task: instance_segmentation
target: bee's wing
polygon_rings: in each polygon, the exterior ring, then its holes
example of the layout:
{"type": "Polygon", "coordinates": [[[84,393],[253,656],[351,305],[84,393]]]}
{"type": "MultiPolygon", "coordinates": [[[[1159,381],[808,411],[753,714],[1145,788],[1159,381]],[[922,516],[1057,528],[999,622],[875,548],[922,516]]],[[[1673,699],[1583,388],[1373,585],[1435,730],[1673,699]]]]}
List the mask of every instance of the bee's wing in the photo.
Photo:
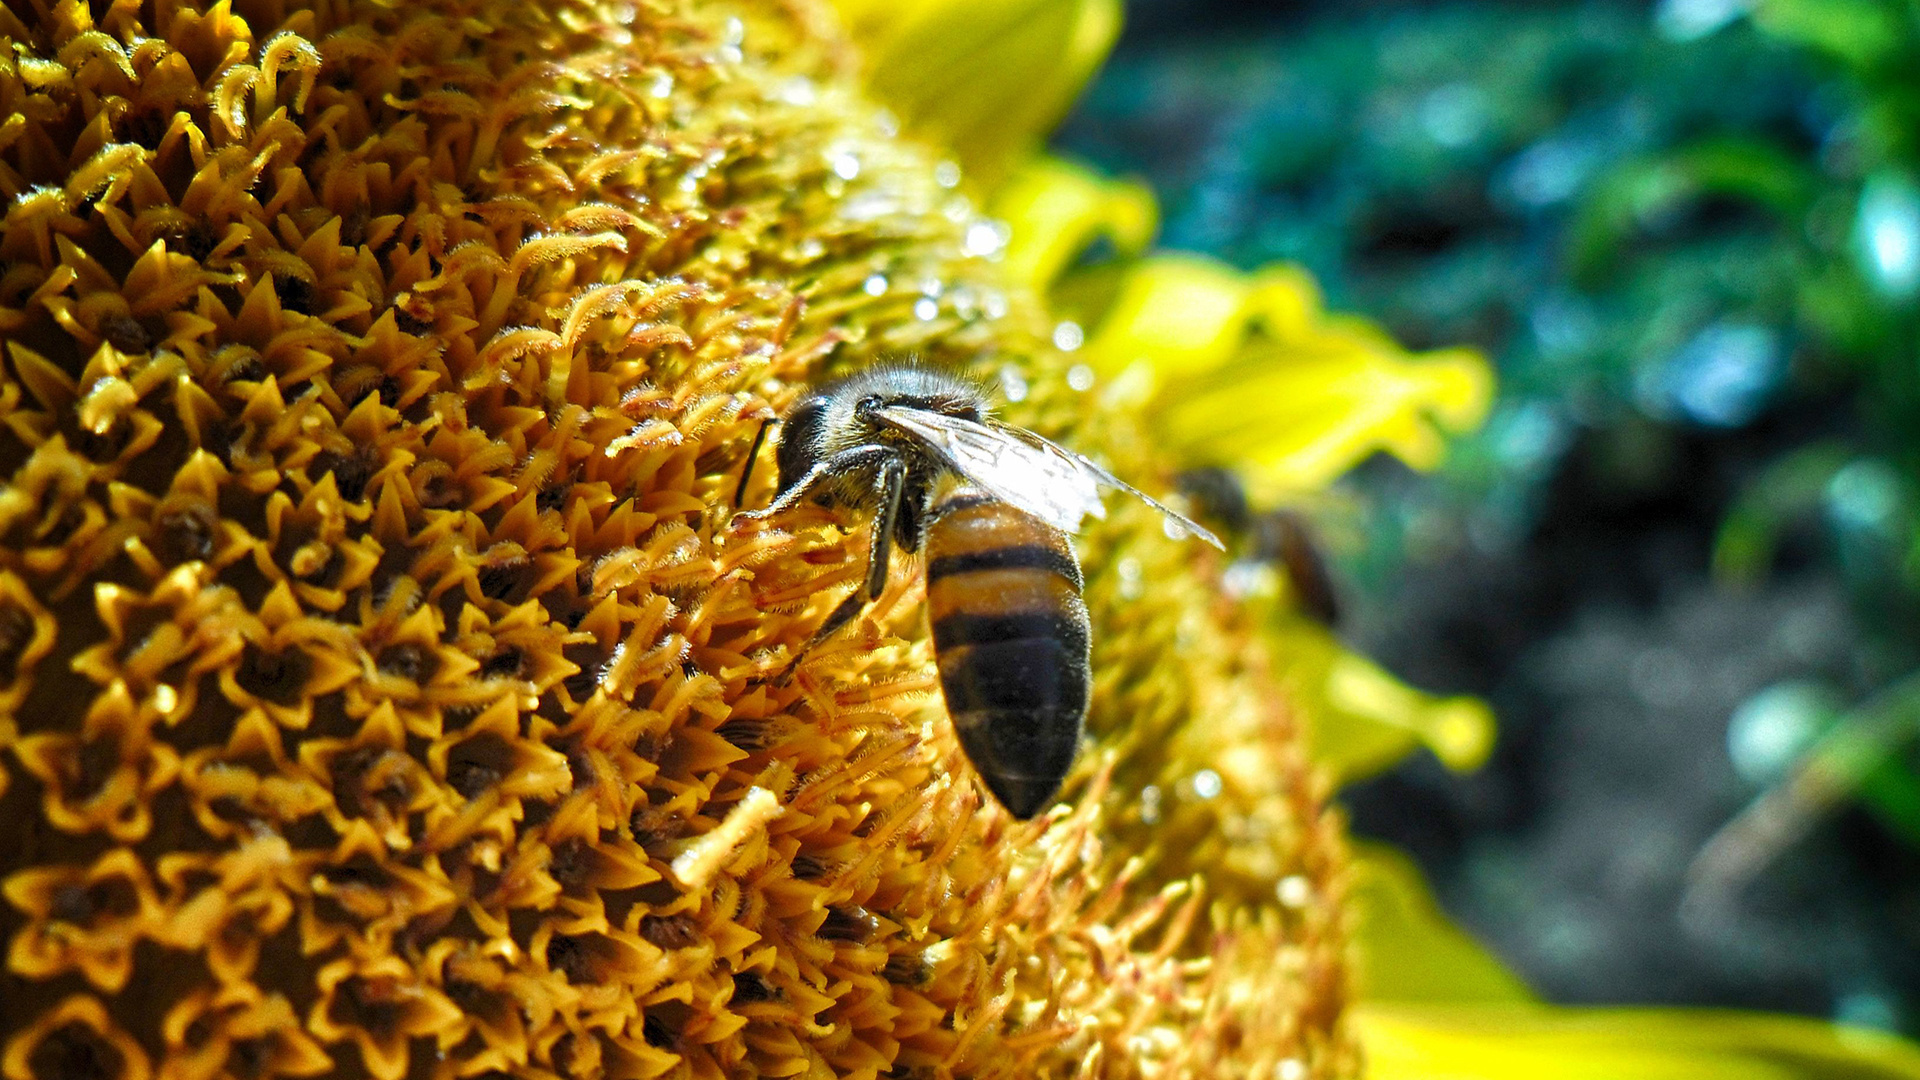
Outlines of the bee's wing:
{"type": "Polygon", "coordinates": [[[1223,543],[1214,533],[1187,517],[1121,480],[1089,459],[1060,447],[1033,433],[1021,431],[1025,436],[1043,443],[1055,453],[1069,457],[1094,477],[1097,483],[1124,491],[1157,510],[1169,522],[1170,535],[1177,539],[1192,535],[1221,551],[1225,550],[1223,543]]]}
{"type": "Polygon", "coordinates": [[[921,409],[889,407],[876,412],[884,422],[911,436],[957,472],[992,495],[1064,532],[1077,532],[1085,515],[1105,518],[1096,477],[1081,466],[1081,459],[1044,440],[1036,442],[1017,437],[1018,428],[984,424],[921,409]]]}
{"type": "Polygon", "coordinates": [[[1126,491],[1158,510],[1181,529],[1220,548],[1220,541],[1211,532],[1123,482],[1093,462],[1027,430],[1007,425],[983,423],[918,409],[891,407],[878,410],[880,419],[917,439],[963,476],[1000,499],[1064,532],[1077,532],[1084,516],[1106,517],[1099,490],[1102,485],[1126,491]]]}

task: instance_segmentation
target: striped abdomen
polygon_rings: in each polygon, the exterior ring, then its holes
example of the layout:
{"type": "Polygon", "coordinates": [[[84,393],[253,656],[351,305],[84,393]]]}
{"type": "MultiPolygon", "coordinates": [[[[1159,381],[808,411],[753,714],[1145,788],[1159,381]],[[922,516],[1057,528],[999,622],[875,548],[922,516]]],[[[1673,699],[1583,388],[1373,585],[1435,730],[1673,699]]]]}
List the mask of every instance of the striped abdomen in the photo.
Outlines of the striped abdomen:
{"type": "Polygon", "coordinates": [[[1089,619],[1081,596],[1082,576],[1066,536],[1037,519],[974,489],[963,487],[944,496],[932,507],[925,541],[928,603],[937,660],[948,711],[964,749],[996,797],[1016,816],[1027,819],[1043,809],[1058,789],[1074,759],[1089,698],[1089,619]]]}

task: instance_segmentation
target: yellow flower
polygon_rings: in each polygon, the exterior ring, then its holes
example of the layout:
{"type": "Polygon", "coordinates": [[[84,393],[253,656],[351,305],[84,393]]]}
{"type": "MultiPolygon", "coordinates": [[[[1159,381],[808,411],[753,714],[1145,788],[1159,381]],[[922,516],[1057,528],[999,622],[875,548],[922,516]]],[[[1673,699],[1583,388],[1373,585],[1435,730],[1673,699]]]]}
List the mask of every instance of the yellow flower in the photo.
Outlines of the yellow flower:
{"type": "MultiPolygon", "coordinates": [[[[853,87],[830,12],[805,0],[495,0],[410,4],[348,0],[328,5],[33,5],[9,16],[0,96],[17,107],[0,129],[0,477],[0,818],[1,1068],[8,1080],[203,1080],[224,1075],[485,1076],[1354,1076],[1357,1060],[1345,1004],[1344,847],[1261,644],[1219,595],[1212,551],[1171,542],[1150,510],[1130,503],[1081,538],[1096,671],[1089,749],[1054,809],[1016,822],[982,796],[937,698],[920,574],[896,573],[874,608],[778,678],[862,571],[868,532],[821,509],[750,525],[734,511],[762,423],[831,371],[909,352],[960,365],[985,357],[1029,386],[1016,414],[1154,486],[1165,478],[1137,413],[1076,389],[1045,312],[988,260],[999,234],[952,177],[853,87]]],[[[769,496],[765,463],[745,497],[769,496]]]]}

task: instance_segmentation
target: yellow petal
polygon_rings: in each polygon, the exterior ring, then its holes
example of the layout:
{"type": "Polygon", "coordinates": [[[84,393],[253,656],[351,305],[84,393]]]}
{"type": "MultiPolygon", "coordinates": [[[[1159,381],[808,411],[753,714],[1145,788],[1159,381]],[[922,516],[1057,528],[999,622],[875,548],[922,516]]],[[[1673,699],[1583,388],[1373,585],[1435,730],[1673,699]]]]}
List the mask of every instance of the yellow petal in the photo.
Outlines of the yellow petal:
{"type": "Polygon", "coordinates": [[[1111,308],[1104,314],[1087,345],[1085,359],[1098,372],[1113,376],[1139,363],[1149,366],[1162,384],[1191,372],[1215,369],[1231,360],[1243,344],[1249,329],[1251,280],[1227,265],[1207,257],[1183,253],[1166,253],[1144,260],[1127,273],[1111,308]]]}
{"type": "Polygon", "coordinates": [[[1476,697],[1435,697],[1405,685],[1376,664],[1344,648],[1328,631],[1305,619],[1289,619],[1277,628],[1276,652],[1290,686],[1310,708],[1315,721],[1310,737],[1314,759],[1332,772],[1336,783],[1348,783],[1387,769],[1418,746],[1426,746],[1445,766],[1467,772],[1484,763],[1497,731],[1492,711],[1476,697]]]}
{"type": "Polygon", "coordinates": [[[1791,1080],[1915,1080],[1920,1077],[1920,1048],[1882,1033],[1802,1018],[1707,1010],[1627,1008],[1564,1008],[1523,1004],[1432,1005],[1364,1004],[1350,1013],[1368,1057],[1370,1080],[1791,1080]]]}
{"type": "Polygon", "coordinates": [[[1385,845],[1358,840],[1353,843],[1355,872],[1350,896],[1355,914],[1356,944],[1356,990],[1359,997],[1372,1002],[1516,1003],[1536,1000],[1524,983],[1467,934],[1450,922],[1432,897],[1418,867],[1404,855],[1385,845]]]}
{"type": "Polygon", "coordinates": [[[1412,862],[1384,845],[1357,842],[1353,885],[1359,1005],[1349,1012],[1366,1052],[1369,1080],[1839,1080],[1920,1080],[1920,1048],[1882,1033],[1800,1018],[1715,1010],[1630,1008],[1568,1008],[1537,1003],[1519,979],[1445,918],[1412,862]]]}
{"type": "Polygon", "coordinates": [[[1105,177],[1087,168],[1059,158],[1039,156],[1024,164],[995,192],[987,210],[1008,225],[1011,237],[1003,262],[1010,279],[1043,294],[1055,282],[1073,259],[1100,239],[1106,239],[1121,257],[1138,256],[1152,239],[1158,223],[1158,208],[1150,191],[1138,183],[1105,177]]]}
{"type": "Polygon", "coordinates": [[[1356,725],[1369,724],[1404,731],[1427,746],[1448,768],[1468,772],[1483,764],[1492,746],[1495,729],[1494,715],[1485,703],[1471,696],[1439,698],[1409,687],[1376,664],[1355,653],[1342,651],[1334,660],[1327,673],[1326,698],[1331,719],[1356,725]]]}
{"type": "Polygon", "coordinates": [[[1182,382],[1168,397],[1162,419],[1166,436],[1197,458],[1239,464],[1256,486],[1278,492],[1320,488],[1377,450],[1390,452],[1415,469],[1428,470],[1439,465],[1448,435],[1471,429],[1485,419],[1493,393],[1492,371],[1478,353],[1463,348],[1413,356],[1338,327],[1304,340],[1252,344],[1229,367],[1182,382]]]}
{"type": "Polygon", "coordinates": [[[1438,466],[1448,437],[1480,425],[1490,409],[1494,388],[1492,370],[1481,355],[1467,348],[1412,355],[1364,320],[1325,315],[1312,280],[1297,267],[1274,266],[1249,274],[1203,256],[1162,253],[1128,267],[1110,306],[1099,319],[1086,346],[1086,360],[1097,372],[1160,397],[1161,432],[1190,460],[1232,464],[1244,472],[1262,501],[1324,486],[1375,451],[1388,451],[1418,470],[1438,466]]]}
{"type": "Polygon", "coordinates": [[[968,176],[982,190],[991,190],[1023,158],[1035,152],[1110,49],[1119,31],[1121,3],[1117,0],[836,0],[836,6],[862,50],[868,92],[898,114],[912,134],[951,148],[968,176]]]}

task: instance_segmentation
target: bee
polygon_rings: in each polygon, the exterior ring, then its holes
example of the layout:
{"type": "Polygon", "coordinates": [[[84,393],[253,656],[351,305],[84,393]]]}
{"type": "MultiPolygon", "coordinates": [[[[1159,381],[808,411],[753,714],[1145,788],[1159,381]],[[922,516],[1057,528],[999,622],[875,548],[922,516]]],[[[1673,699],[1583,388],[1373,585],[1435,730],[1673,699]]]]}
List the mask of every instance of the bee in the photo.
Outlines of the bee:
{"type": "Polygon", "coordinates": [[[1176,486],[1186,495],[1200,516],[1217,524],[1231,537],[1245,538],[1239,565],[1270,565],[1282,571],[1298,609],[1325,627],[1335,628],[1340,620],[1339,594],[1312,527],[1303,515],[1285,508],[1254,512],[1240,479],[1229,470],[1209,466],[1185,471],[1176,478],[1176,486]]]}
{"type": "MultiPolygon", "coordinates": [[[[778,479],[775,497],[766,508],[740,515],[750,520],[775,517],[805,502],[872,514],[870,549],[863,583],[833,609],[790,664],[851,621],[884,592],[893,548],[923,556],[936,661],[948,713],[964,750],[994,797],[1015,817],[1029,819],[1050,803],[1074,760],[1089,703],[1091,630],[1079,564],[1068,538],[1088,515],[1105,518],[1100,488],[1115,488],[1139,498],[1167,517],[1170,531],[1222,546],[1210,531],[1127,485],[1093,462],[1034,433],[992,420],[983,392],[951,375],[923,367],[886,365],[815,389],[796,403],[783,421],[776,453],[778,479]]],[[[744,496],[751,456],[739,489],[744,496]]]]}

